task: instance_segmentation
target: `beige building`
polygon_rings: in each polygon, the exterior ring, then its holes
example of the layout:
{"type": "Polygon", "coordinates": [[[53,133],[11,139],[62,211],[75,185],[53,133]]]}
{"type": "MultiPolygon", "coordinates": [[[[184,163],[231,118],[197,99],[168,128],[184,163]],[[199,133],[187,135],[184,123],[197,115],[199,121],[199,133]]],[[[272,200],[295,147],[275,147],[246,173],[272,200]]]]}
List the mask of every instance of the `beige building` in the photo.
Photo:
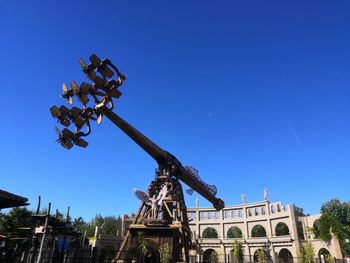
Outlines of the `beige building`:
{"type": "Polygon", "coordinates": [[[302,217],[297,220],[294,215],[294,205],[284,205],[280,202],[273,202],[267,201],[225,207],[222,211],[217,211],[212,208],[188,208],[188,214],[190,227],[193,234],[193,241],[197,246],[196,262],[211,262],[210,258],[216,258],[220,262],[232,262],[231,253],[233,246],[233,242],[238,239],[243,245],[243,252],[245,261],[252,261],[257,260],[258,256],[262,253],[275,262],[289,262],[296,261],[299,254],[300,249],[306,241],[310,241],[314,248],[315,257],[325,262],[325,257],[328,253],[333,258],[342,258],[338,241],[335,237],[329,243],[316,239],[314,235],[308,231],[314,224],[321,215],[317,215],[302,217]]]}

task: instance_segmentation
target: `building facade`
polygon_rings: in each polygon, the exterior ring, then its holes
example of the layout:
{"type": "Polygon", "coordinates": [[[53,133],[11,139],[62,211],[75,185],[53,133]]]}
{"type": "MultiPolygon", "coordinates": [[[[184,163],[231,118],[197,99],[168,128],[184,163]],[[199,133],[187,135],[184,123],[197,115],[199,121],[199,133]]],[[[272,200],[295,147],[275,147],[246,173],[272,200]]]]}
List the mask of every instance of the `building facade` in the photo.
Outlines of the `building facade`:
{"type": "Polygon", "coordinates": [[[188,208],[188,214],[193,241],[197,249],[196,262],[232,262],[232,255],[233,245],[236,240],[242,244],[244,257],[245,261],[258,261],[259,256],[264,255],[275,262],[289,262],[296,261],[301,249],[305,242],[310,241],[314,249],[315,254],[315,258],[319,258],[325,262],[325,256],[336,258],[342,258],[341,251],[337,239],[333,238],[329,243],[319,240],[309,231],[315,224],[320,215],[309,216],[296,219],[294,215],[294,205],[284,205],[280,202],[272,202],[265,200],[265,201],[240,205],[228,206],[221,211],[217,211],[212,208],[188,208]]]}

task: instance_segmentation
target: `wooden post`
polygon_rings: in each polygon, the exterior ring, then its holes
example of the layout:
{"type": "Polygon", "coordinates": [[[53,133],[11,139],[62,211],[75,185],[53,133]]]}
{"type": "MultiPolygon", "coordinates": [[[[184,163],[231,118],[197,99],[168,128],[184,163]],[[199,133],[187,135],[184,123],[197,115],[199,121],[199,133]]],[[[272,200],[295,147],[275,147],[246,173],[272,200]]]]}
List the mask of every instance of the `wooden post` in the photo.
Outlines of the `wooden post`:
{"type": "Polygon", "coordinates": [[[69,217],[70,207],[68,207],[66,215],[65,223],[64,228],[64,237],[63,241],[61,254],[60,258],[60,262],[64,263],[64,254],[65,256],[64,248],[66,243],[66,239],[67,231],[66,226],[69,221],[69,217]]]}
{"type": "Polygon", "coordinates": [[[50,213],[51,207],[51,203],[49,203],[48,206],[47,214],[45,219],[44,230],[44,231],[41,242],[38,256],[37,263],[40,263],[41,258],[42,254],[42,250],[44,245],[44,243],[46,236],[47,232],[47,228],[49,220],[50,213]]]}

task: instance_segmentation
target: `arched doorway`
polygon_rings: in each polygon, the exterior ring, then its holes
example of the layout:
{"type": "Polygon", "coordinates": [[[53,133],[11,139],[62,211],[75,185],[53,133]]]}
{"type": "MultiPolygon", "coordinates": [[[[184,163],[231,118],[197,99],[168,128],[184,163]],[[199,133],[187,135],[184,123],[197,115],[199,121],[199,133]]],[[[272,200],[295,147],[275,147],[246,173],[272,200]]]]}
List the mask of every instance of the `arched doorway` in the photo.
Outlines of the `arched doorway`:
{"type": "Polygon", "coordinates": [[[321,248],[318,253],[318,257],[321,263],[329,263],[333,262],[333,259],[330,253],[327,249],[323,248],[321,248]]]}
{"type": "Polygon", "coordinates": [[[217,252],[213,249],[208,249],[204,252],[203,257],[203,262],[206,263],[218,263],[218,256],[217,252]]]}
{"type": "Polygon", "coordinates": [[[283,248],[279,253],[278,257],[279,261],[279,263],[293,263],[293,257],[291,253],[288,249],[283,248]]]}
{"type": "Polygon", "coordinates": [[[254,258],[253,256],[254,262],[266,262],[267,258],[266,252],[262,249],[257,249],[254,254],[254,258]]]}

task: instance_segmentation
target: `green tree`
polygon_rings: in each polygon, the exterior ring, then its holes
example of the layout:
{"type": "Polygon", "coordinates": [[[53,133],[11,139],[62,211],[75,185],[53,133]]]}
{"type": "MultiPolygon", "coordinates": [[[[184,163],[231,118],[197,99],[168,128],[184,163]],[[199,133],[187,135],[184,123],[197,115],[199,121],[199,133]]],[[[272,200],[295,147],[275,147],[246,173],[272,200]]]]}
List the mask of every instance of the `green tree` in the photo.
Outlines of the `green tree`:
{"type": "Polygon", "coordinates": [[[334,263],[334,260],[331,254],[327,254],[325,257],[325,262],[328,263],[334,263]]]}
{"type": "Polygon", "coordinates": [[[103,232],[105,234],[112,235],[116,235],[118,230],[118,219],[114,216],[107,216],[103,218],[104,225],[103,232]]]}
{"type": "Polygon", "coordinates": [[[32,228],[35,222],[31,216],[32,212],[26,208],[13,208],[6,214],[1,214],[0,219],[0,234],[6,236],[10,238],[15,238],[6,243],[7,247],[9,248],[7,251],[7,257],[6,262],[17,262],[21,256],[22,251],[25,249],[32,234],[32,231],[23,229],[24,228],[32,228]]]}
{"type": "Polygon", "coordinates": [[[322,215],[318,222],[318,230],[319,238],[328,241],[332,239],[332,234],[336,236],[339,241],[343,255],[343,256],[350,255],[350,250],[349,246],[346,241],[346,239],[350,239],[350,202],[342,202],[337,199],[332,199],[324,203],[321,207],[321,211],[322,215]]]}
{"type": "Polygon", "coordinates": [[[311,243],[309,242],[307,242],[301,250],[300,255],[302,262],[303,263],[313,263],[314,261],[314,256],[315,256],[313,247],[311,243]]]}
{"type": "Polygon", "coordinates": [[[24,231],[19,228],[30,227],[32,227],[35,222],[34,221],[32,217],[31,218],[32,211],[27,209],[28,208],[13,208],[6,214],[2,214],[1,216],[1,220],[2,228],[0,233],[9,237],[30,237],[32,232],[28,231],[24,231]]]}
{"type": "Polygon", "coordinates": [[[322,204],[321,209],[321,213],[324,214],[328,214],[339,221],[341,224],[346,225],[350,225],[350,202],[341,202],[340,200],[336,199],[331,199],[331,200],[322,204]]]}
{"type": "MultiPolygon", "coordinates": [[[[51,209],[50,216],[51,216],[56,218],[57,219],[61,221],[66,221],[66,215],[62,213],[62,212],[57,209],[56,211],[52,211],[51,209]]],[[[39,214],[46,215],[48,211],[48,209],[46,208],[42,208],[39,212],[39,214]]],[[[71,219],[71,218],[68,214],[68,220],[70,223],[71,219]]]]}
{"type": "Polygon", "coordinates": [[[294,207],[294,215],[297,220],[298,217],[302,217],[305,216],[303,209],[304,208],[301,208],[295,205],[293,205],[294,207]]]}
{"type": "Polygon", "coordinates": [[[266,255],[265,251],[262,249],[258,249],[256,252],[257,261],[260,263],[265,263],[267,258],[266,255]]]}
{"type": "Polygon", "coordinates": [[[159,248],[160,258],[160,259],[162,263],[169,263],[171,259],[171,248],[169,244],[167,243],[162,244],[159,248]]]}
{"type": "Polygon", "coordinates": [[[89,223],[86,223],[82,217],[77,217],[79,218],[75,218],[72,223],[73,228],[78,231],[82,233],[83,233],[87,230],[88,224],[89,223]]]}
{"type": "Polygon", "coordinates": [[[102,215],[98,214],[86,225],[85,224],[81,225],[81,232],[85,231],[86,229],[87,233],[87,237],[90,238],[94,236],[96,227],[97,225],[100,229],[99,230],[101,234],[116,235],[118,231],[118,228],[120,232],[121,226],[121,217],[117,218],[114,216],[109,216],[103,217],[102,215]]]}
{"type": "Polygon", "coordinates": [[[235,240],[233,245],[232,254],[233,262],[235,263],[239,263],[243,262],[243,247],[242,243],[237,240],[235,240]]]}
{"type": "Polygon", "coordinates": [[[147,240],[145,240],[144,236],[144,232],[140,231],[138,231],[136,235],[136,254],[137,262],[141,262],[141,263],[145,261],[145,256],[148,250],[147,248],[148,244],[147,240]]]}

